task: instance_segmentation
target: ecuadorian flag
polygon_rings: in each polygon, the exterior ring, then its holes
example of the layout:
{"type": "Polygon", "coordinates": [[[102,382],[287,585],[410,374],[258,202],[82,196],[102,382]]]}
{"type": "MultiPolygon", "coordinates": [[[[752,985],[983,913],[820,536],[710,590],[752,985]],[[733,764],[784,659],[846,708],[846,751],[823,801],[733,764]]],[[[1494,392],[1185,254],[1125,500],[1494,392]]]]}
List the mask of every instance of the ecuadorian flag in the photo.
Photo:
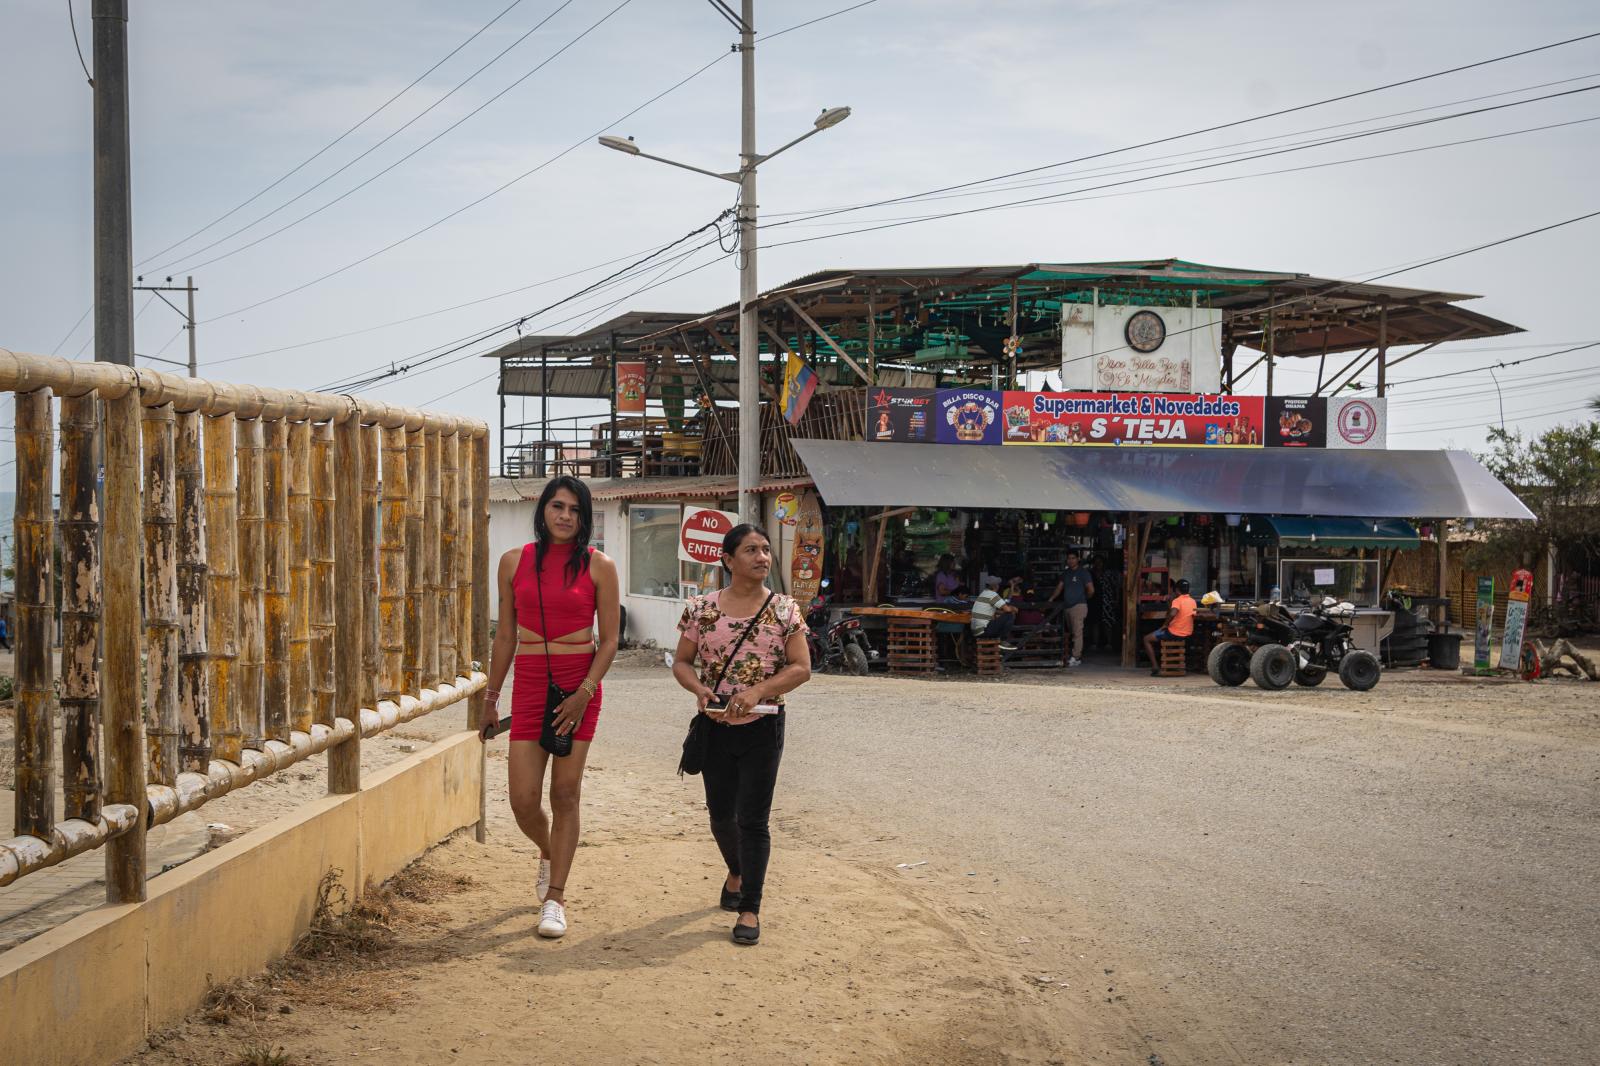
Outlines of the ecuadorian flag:
{"type": "Polygon", "coordinates": [[[786,420],[796,425],[803,415],[818,384],[816,373],[796,354],[790,353],[787,360],[782,398],[786,420]]]}

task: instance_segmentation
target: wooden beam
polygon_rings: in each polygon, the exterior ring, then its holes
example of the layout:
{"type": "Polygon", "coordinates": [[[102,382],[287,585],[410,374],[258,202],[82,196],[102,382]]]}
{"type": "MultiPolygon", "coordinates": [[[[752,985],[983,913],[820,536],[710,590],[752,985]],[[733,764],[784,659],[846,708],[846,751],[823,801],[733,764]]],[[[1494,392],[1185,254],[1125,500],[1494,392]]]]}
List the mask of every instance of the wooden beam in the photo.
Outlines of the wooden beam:
{"type": "MultiPolygon", "coordinates": [[[[142,630],[140,585],[140,393],[132,389],[120,396],[104,398],[103,464],[104,468],[103,607],[101,683],[106,775],[105,802],[132,805],[142,814],[147,806],[147,750],[140,691],[142,630]]],[[[129,830],[112,838],[106,849],[106,895],[110,904],[140,902],[146,898],[146,819],[140,816],[129,830]]]]}
{"type": "Polygon", "coordinates": [[[362,601],[366,590],[362,576],[361,511],[363,485],[359,414],[353,405],[347,416],[333,425],[335,482],[334,517],[335,522],[334,579],[336,584],[334,641],[335,689],[334,696],[335,718],[346,718],[357,726],[350,736],[329,751],[329,793],[346,795],[360,791],[361,681],[363,651],[362,601]]]}
{"type": "Polygon", "coordinates": [[[382,480],[383,506],[379,560],[380,592],[379,606],[381,658],[378,686],[378,700],[397,701],[406,688],[406,619],[408,495],[406,433],[403,428],[384,428],[383,433],[382,480]]]}
{"type": "MultiPolygon", "coordinates": [[[[54,740],[53,721],[54,675],[52,651],[52,560],[54,533],[51,466],[54,459],[51,392],[45,388],[15,395],[16,494],[15,513],[16,556],[15,733],[15,833],[51,841],[54,824],[54,740]]],[[[88,579],[99,585],[100,573],[68,574],[68,581],[88,579]]]]}
{"type": "Polygon", "coordinates": [[[421,656],[420,663],[422,688],[437,687],[440,665],[439,628],[440,537],[442,460],[439,434],[432,430],[424,430],[424,503],[422,545],[422,571],[421,656]]]}
{"type": "Polygon", "coordinates": [[[312,583],[311,545],[313,541],[311,493],[312,441],[313,426],[309,421],[297,421],[289,426],[288,497],[290,529],[290,717],[292,730],[309,733],[314,719],[315,698],[313,694],[311,617],[312,583]]]}
{"type": "Polygon", "coordinates": [[[181,412],[177,417],[174,457],[177,481],[177,568],[179,607],[179,714],[182,737],[180,748],[180,769],[186,772],[207,773],[212,755],[209,706],[208,660],[207,573],[203,455],[204,416],[197,412],[181,412]]]}
{"type": "MultiPolygon", "coordinates": [[[[101,606],[97,443],[99,397],[92,393],[61,399],[60,576],[61,600],[61,704],[63,720],[63,783],[66,817],[95,821],[100,817],[102,781],[100,693],[97,668],[101,606]]],[[[25,580],[22,571],[25,554],[20,520],[33,505],[21,491],[18,496],[17,587],[18,621],[17,691],[21,707],[24,666],[21,658],[27,645],[21,630],[25,580]]],[[[24,483],[25,471],[19,466],[19,485],[24,483]]],[[[18,396],[19,416],[25,397],[18,396]]],[[[19,426],[19,465],[22,434],[19,426]]],[[[47,477],[38,483],[49,487],[47,477]]]]}
{"type": "Polygon", "coordinates": [[[312,426],[310,465],[311,497],[311,534],[310,677],[313,696],[313,722],[331,728],[335,727],[337,681],[334,650],[336,618],[336,541],[334,428],[331,422],[323,421],[312,426]]]}
{"type": "Polygon", "coordinates": [[[204,438],[205,519],[207,562],[207,622],[209,711],[211,718],[209,733],[216,759],[239,764],[243,747],[237,708],[238,695],[234,667],[237,656],[238,606],[236,459],[236,418],[231,411],[205,418],[204,438]]]}
{"type": "Polygon", "coordinates": [[[406,455],[407,487],[405,553],[406,559],[403,692],[413,695],[420,693],[423,671],[422,600],[424,579],[423,556],[426,469],[424,444],[422,430],[406,430],[406,455]]]}
{"type": "Polygon", "coordinates": [[[180,766],[180,740],[178,701],[179,612],[177,570],[177,518],[174,433],[176,416],[170,404],[143,408],[143,565],[144,619],[147,656],[145,667],[145,724],[149,749],[149,779],[157,784],[175,785],[180,766]]]}
{"type": "Polygon", "coordinates": [[[874,383],[870,375],[819,325],[792,298],[785,296],[785,301],[798,317],[843,360],[851,367],[864,383],[870,386],[874,383]]]}
{"type": "Polygon", "coordinates": [[[265,591],[265,534],[264,437],[260,418],[237,420],[239,514],[238,533],[240,585],[238,687],[245,748],[261,749],[264,743],[265,591]]]}
{"type": "Polygon", "coordinates": [[[288,423],[274,418],[263,426],[264,450],[263,482],[265,501],[265,557],[263,603],[265,647],[263,682],[263,735],[267,739],[289,744],[291,715],[290,692],[290,649],[292,634],[290,599],[292,581],[290,545],[288,423]]]}
{"type": "MultiPolygon", "coordinates": [[[[487,438],[473,439],[471,519],[472,537],[472,604],[471,657],[488,669],[489,655],[491,558],[489,551],[489,511],[488,502],[489,458],[487,438]]],[[[471,697],[468,714],[469,729],[477,730],[483,721],[485,712],[484,692],[480,690],[471,697]]],[[[486,773],[480,773],[479,819],[475,828],[476,839],[480,842],[486,840],[486,773]]],[[[480,771],[483,767],[480,754],[480,771]]]]}
{"type": "Polygon", "coordinates": [[[458,522],[460,515],[459,454],[459,438],[454,434],[444,434],[439,437],[440,471],[438,594],[438,675],[441,680],[452,683],[457,675],[458,626],[456,562],[459,539],[458,522]]]}
{"type": "Polygon", "coordinates": [[[360,702],[362,707],[377,708],[378,677],[381,667],[380,592],[378,570],[378,542],[381,510],[380,485],[382,429],[376,425],[360,427],[362,489],[361,494],[362,659],[360,702]]]}

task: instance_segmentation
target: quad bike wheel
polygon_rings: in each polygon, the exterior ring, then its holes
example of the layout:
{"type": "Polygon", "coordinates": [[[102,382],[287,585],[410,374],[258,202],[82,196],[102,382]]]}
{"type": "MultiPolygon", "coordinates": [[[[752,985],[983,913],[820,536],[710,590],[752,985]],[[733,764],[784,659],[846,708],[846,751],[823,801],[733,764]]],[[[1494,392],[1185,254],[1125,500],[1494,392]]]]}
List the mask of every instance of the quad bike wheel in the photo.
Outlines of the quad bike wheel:
{"type": "Polygon", "coordinates": [[[1340,661],[1338,671],[1341,682],[1349,689],[1362,692],[1372,689],[1378,682],[1381,672],[1381,667],[1378,658],[1370,652],[1358,649],[1348,653],[1340,661]]]}
{"type": "Polygon", "coordinates": [[[1207,657],[1207,671],[1212,680],[1221,687],[1238,687],[1250,678],[1250,651],[1244,644],[1230,642],[1216,644],[1207,657]]]}
{"type": "Polygon", "coordinates": [[[1270,691],[1283,690],[1293,681],[1298,668],[1296,657],[1290,649],[1281,644],[1266,644],[1255,651],[1250,662],[1250,674],[1258,688],[1270,691]]]}
{"type": "Polygon", "coordinates": [[[1326,666],[1308,664],[1296,670],[1294,680],[1297,685],[1310,688],[1320,685],[1326,678],[1328,671],[1326,666]]]}

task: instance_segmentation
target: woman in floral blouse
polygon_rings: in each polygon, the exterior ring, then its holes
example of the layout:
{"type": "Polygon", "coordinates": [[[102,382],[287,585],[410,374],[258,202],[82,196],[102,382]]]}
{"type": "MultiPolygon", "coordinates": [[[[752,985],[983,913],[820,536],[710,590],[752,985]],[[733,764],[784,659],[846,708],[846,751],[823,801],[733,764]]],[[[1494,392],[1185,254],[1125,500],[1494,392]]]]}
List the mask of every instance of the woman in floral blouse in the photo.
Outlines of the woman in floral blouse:
{"type": "Polygon", "coordinates": [[[698,698],[699,709],[715,723],[702,772],[711,829],[729,871],[720,896],[722,908],[740,913],[731,935],[736,944],[756,944],[760,931],[759,913],[770,850],[769,814],[784,741],[785,717],[783,697],[810,677],[810,657],[803,611],[791,597],[768,593],[765,583],[772,565],[772,549],[764,529],[743,523],[726,534],[721,562],[729,577],[728,588],[691,599],[682,615],[673,671],[679,684],[698,698]],[[727,701],[719,708],[712,697],[727,701]]]}

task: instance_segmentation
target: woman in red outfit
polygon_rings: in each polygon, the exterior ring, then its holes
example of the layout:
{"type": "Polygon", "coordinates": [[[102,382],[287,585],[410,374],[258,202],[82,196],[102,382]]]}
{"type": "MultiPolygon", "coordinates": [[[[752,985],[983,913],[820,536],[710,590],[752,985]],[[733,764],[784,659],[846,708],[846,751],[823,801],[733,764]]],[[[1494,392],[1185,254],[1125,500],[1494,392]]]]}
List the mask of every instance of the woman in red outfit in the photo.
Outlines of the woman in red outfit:
{"type": "Polygon", "coordinates": [[[498,567],[499,617],[486,693],[487,717],[498,717],[499,692],[514,659],[509,762],[509,796],[519,828],[540,848],[537,891],[543,906],[537,933],[552,939],[567,932],[564,889],[579,840],[581,784],[586,760],[601,709],[601,680],[616,657],[619,627],[619,589],[615,563],[588,545],[594,524],[590,491],[580,479],[564,476],[551,480],[540,495],[535,515],[535,541],[503,554],[498,567]],[[546,765],[553,760],[539,742],[545,718],[546,691],[550,682],[572,694],[559,705],[554,718],[554,732],[572,740],[570,754],[554,757],[549,791],[551,816],[547,820],[541,802],[546,765]]]}

